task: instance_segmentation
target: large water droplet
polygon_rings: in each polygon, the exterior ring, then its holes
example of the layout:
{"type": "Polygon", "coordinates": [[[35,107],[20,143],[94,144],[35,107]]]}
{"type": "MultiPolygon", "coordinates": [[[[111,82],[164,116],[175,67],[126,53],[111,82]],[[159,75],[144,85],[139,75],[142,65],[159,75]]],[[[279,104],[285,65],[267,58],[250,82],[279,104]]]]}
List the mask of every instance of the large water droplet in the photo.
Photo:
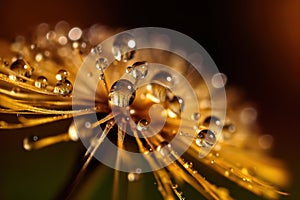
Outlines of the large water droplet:
{"type": "Polygon", "coordinates": [[[124,79],[120,79],[113,84],[111,88],[108,96],[109,102],[111,106],[126,107],[132,104],[134,100],[135,96],[135,94],[134,85],[129,81],[124,79]]]}
{"type": "Polygon", "coordinates": [[[47,78],[43,76],[39,76],[34,83],[35,87],[40,88],[46,88],[48,84],[48,82],[47,78]]]}
{"type": "Polygon", "coordinates": [[[66,96],[64,95],[68,95],[72,92],[73,88],[72,84],[69,80],[65,79],[64,80],[58,81],[55,86],[53,92],[57,94],[60,94],[66,96]]]}
{"type": "MultiPolygon", "coordinates": [[[[33,70],[33,68],[26,63],[25,62],[23,59],[18,59],[12,63],[10,67],[10,69],[16,73],[18,75],[19,75],[29,78],[31,77],[33,70]]],[[[22,78],[18,78],[14,75],[10,75],[9,77],[10,79],[23,81],[23,79],[22,78]]]]}
{"type": "Polygon", "coordinates": [[[168,72],[162,71],[153,76],[152,81],[162,85],[168,88],[170,88],[174,85],[174,81],[172,75],[168,72]]]}
{"type": "Polygon", "coordinates": [[[100,55],[102,52],[102,47],[100,44],[91,49],[91,53],[95,54],[96,55],[100,55]]]}
{"type": "Polygon", "coordinates": [[[140,62],[135,62],[132,66],[128,66],[126,70],[127,73],[132,75],[136,80],[139,80],[145,78],[146,74],[147,76],[148,70],[148,63],[144,61],[140,62]]]}
{"type": "Polygon", "coordinates": [[[138,121],[140,122],[137,123],[137,128],[136,126],[137,130],[142,131],[146,131],[148,128],[149,123],[146,119],[142,119],[138,121]]]}
{"type": "Polygon", "coordinates": [[[58,81],[61,81],[67,78],[68,76],[68,72],[66,70],[62,69],[58,71],[55,77],[58,81]]]}
{"type": "Polygon", "coordinates": [[[100,58],[96,61],[96,68],[101,71],[104,71],[108,66],[108,60],[105,58],[102,57],[100,58]]]}
{"type": "Polygon", "coordinates": [[[112,52],[116,60],[121,61],[127,62],[129,60],[133,58],[135,51],[136,47],[136,43],[133,36],[130,34],[126,33],[122,33],[115,38],[112,49],[112,52]]]}
{"type": "Polygon", "coordinates": [[[170,156],[173,150],[171,144],[167,143],[169,142],[162,141],[164,142],[161,142],[159,146],[158,146],[156,150],[164,157],[170,156]]]}
{"type": "Polygon", "coordinates": [[[213,146],[216,142],[216,137],[214,133],[210,130],[206,129],[202,130],[199,130],[198,134],[195,140],[196,144],[201,147],[208,147],[213,146]]]}

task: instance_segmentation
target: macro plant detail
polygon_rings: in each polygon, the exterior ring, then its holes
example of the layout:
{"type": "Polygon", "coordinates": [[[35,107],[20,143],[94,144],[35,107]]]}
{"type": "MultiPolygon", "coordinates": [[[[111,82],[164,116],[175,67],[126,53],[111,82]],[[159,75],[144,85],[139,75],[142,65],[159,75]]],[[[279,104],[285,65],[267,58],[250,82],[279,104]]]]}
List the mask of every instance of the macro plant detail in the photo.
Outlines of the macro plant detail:
{"type": "Polygon", "coordinates": [[[209,55],[200,45],[195,45],[193,40],[177,32],[166,29],[152,28],[141,28],[119,33],[104,26],[95,25],[87,29],[71,28],[65,21],[57,23],[53,30],[46,24],[40,24],[29,42],[20,35],[13,44],[2,43],[4,51],[1,56],[0,83],[1,115],[8,117],[0,122],[1,129],[21,129],[69,119],[73,119],[66,133],[45,137],[37,135],[23,139],[23,148],[28,151],[36,150],[61,142],[82,142],[86,149],[80,169],[66,189],[66,193],[61,198],[72,198],[72,193],[87,171],[90,163],[95,158],[102,163],[114,169],[113,187],[115,192],[113,199],[123,198],[118,193],[120,173],[127,173],[128,184],[138,181],[143,178],[143,173],[149,172],[153,174],[157,188],[163,199],[184,199],[188,197],[183,188],[187,184],[199,193],[199,198],[212,199],[239,199],[238,194],[234,194],[223,183],[207,178],[206,171],[220,176],[258,196],[268,199],[276,199],[288,194],[278,189],[288,182],[284,169],[280,162],[269,157],[264,151],[270,148],[272,139],[270,135],[259,135],[255,126],[256,110],[238,100],[238,95],[230,90],[225,97],[226,75],[218,71],[209,55]]]}

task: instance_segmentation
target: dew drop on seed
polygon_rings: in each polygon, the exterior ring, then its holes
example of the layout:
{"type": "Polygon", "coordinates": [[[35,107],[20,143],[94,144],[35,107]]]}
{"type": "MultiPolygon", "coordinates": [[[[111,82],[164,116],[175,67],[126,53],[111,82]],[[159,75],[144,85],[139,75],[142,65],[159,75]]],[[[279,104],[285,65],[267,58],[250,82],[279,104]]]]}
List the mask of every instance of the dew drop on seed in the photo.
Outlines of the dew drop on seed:
{"type": "Polygon", "coordinates": [[[216,137],[214,133],[210,130],[206,129],[199,131],[197,136],[195,140],[196,144],[201,147],[208,147],[213,146],[216,142],[216,137]]]}
{"type": "Polygon", "coordinates": [[[163,141],[165,142],[161,142],[159,146],[158,146],[156,150],[164,157],[166,157],[170,156],[173,150],[171,144],[168,144],[170,143],[163,141]]]}
{"type": "Polygon", "coordinates": [[[206,126],[209,126],[211,124],[215,126],[219,126],[221,125],[221,121],[218,117],[214,116],[210,116],[206,117],[204,121],[203,120],[203,124],[206,126]]]}
{"type": "Polygon", "coordinates": [[[100,45],[99,45],[95,46],[95,47],[91,49],[91,53],[95,54],[96,55],[100,55],[102,52],[102,46],[100,45]]]}
{"type": "MultiPolygon", "coordinates": [[[[18,59],[12,63],[10,67],[10,69],[16,73],[18,75],[19,75],[29,78],[31,77],[33,70],[33,68],[26,63],[25,62],[23,59],[18,59]]],[[[10,75],[9,78],[14,80],[18,80],[22,81],[22,79],[20,78],[18,78],[14,75],[10,75]]]]}
{"type": "Polygon", "coordinates": [[[53,91],[54,93],[64,95],[64,96],[67,95],[71,94],[71,93],[73,89],[72,83],[69,80],[65,79],[64,80],[58,81],[55,86],[53,91]]]}
{"type": "Polygon", "coordinates": [[[105,58],[102,57],[100,58],[96,61],[96,68],[101,71],[104,71],[108,66],[108,60],[105,58]]]}
{"type": "Polygon", "coordinates": [[[135,94],[134,85],[129,81],[124,79],[120,79],[113,84],[111,88],[108,96],[109,102],[111,106],[126,107],[132,104],[134,100],[135,96],[135,94]]]}
{"type": "Polygon", "coordinates": [[[61,81],[67,78],[68,74],[68,72],[66,70],[62,69],[58,71],[55,77],[58,81],[61,81]]]}
{"type": "Polygon", "coordinates": [[[142,119],[138,121],[137,125],[136,129],[137,127],[137,130],[142,131],[146,131],[148,128],[149,123],[146,119],[142,119]]]}
{"type": "Polygon", "coordinates": [[[148,63],[144,61],[140,62],[135,62],[132,66],[128,66],[126,70],[126,73],[130,74],[137,80],[139,80],[145,78],[148,73],[148,63]]]}
{"type": "Polygon", "coordinates": [[[48,82],[47,78],[43,76],[39,76],[34,83],[35,87],[40,88],[46,88],[48,84],[48,82]]]}
{"type": "Polygon", "coordinates": [[[115,38],[112,49],[112,52],[116,60],[126,62],[132,59],[134,55],[136,47],[136,42],[131,34],[127,33],[122,33],[115,38]]]}
{"type": "Polygon", "coordinates": [[[129,174],[128,172],[127,178],[129,182],[133,182],[139,180],[140,176],[140,174],[131,172],[129,174]]]}

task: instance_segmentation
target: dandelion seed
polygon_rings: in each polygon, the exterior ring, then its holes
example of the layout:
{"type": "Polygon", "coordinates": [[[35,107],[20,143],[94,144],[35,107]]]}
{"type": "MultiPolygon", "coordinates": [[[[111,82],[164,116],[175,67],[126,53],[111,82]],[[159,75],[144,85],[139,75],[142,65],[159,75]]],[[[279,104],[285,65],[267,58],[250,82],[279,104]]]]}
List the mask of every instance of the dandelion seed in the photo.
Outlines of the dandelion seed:
{"type": "MultiPolygon", "coordinates": [[[[25,45],[23,40],[14,42],[11,47],[25,46],[21,48],[2,47],[12,54],[21,55],[18,59],[0,57],[0,114],[5,115],[18,115],[16,123],[0,120],[0,129],[19,129],[51,123],[67,119],[74,119],[66,133],[46,137],[36,136],[23,138],[23,146],[26,151],[37,150],[57,143],[81,141],[86,148],[81,167],[60,198],[71,197],[78,184],[86,174],[89,165],[94,158],[115,169],[113,181],[114,199],[122,196],[117,192],[121,186],[121,171],[126,171],[128,184],[139,184],[144,172],[152,172],[156,182],[156,186],[163,199],[185,199],[184,184],[188,184],[199,192],[199,196],[209,199],[232,199],[232,192],[216,181],[212,184],[210,178],[200,166],[205,166],[216,175],[222,176],[257,195],[272,199],[288,194],[279,190],[273,185],[284,186],[288,181],[284,169],[276,166],[277,162],[270,159],[261,151],[256,150],[260,148],[267,149],[271,144],[271,136],[259,136],[249,131],[247,125],[255,123],[256,111],[252,109],[249,117],[249,108],[238,110],[231,109],[234,114],[225,116],[225,109],[219,104],[223,99],[211,95],[223,91],[226,80],[224,73],[216,85],[215,75],[206,79],[188,61],[183,59],[184,55],[196,53],[184,49],[176,54],[172,52],[164,52],[160,49],[142,49],[146,46],[138,41],[147,41],[136,37],[135,32],[125,32],[107,40],[109,45],[101,45],[102,39],[99,35],[113,36],[114,32],[93,26],[87,31],[76,27],[68,31],[66,22],[57,24],[54,31],[37,31],[36,39],[25,45]],[[205,84],[212,81],[214,92],[205,84]],[[235,116],[242,118],[242,124],[235,116]],[[12,60],[9,64],[3,60],[12,60]],[[82,47],[86,51],[78,51],[82,47]],[[246,115],[247,123],[243,122],[246,115]],[[177,56],[182,53],[183,57],[177,56]]],[[[175,40],[164,33],[160,35],[156,32],[157,40],[153,36],[148,40],[156,47],[169,46],[175,40]],[[163,45],[162,36],[168,38],[168,45],[163,45]]],[[[157,29],[147,29],[150,34],[157,29]]],[[[209,55],[201,55],[202,60],[209,55]]]]}

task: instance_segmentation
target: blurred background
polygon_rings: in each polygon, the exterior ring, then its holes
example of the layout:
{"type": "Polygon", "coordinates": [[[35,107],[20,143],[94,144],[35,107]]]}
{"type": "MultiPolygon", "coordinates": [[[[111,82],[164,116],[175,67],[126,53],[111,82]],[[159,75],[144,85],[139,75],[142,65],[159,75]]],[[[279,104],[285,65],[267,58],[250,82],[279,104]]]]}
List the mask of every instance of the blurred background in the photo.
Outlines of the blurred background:
{"type": "MultiPolygon", "coordinates": [[[[201,44],[211,56],[221,72],[227,74],[229,80],[227,84],[237,86],[243,91],[248,101],[253,102],[258,110],[258,121],[263,133],[274,135],[274,147],[272,154],[286,162],[293,181],[289,190],[292,194],[290,199],[300,199],[299,193],[295,190],[300,184],[299,138],[300,88],[300,2],[296,0],[278,1],[261,1],[257,0],[247,1],[201,1],[196,4],[188,1],[173,2],[153,1],[117,1],[87,0],[78,2],[69,0],[61,1],[48,0],[40,1],[34,1],[0,0],[0,38],[12,41],[17,35],[30,33],[38,24],[45,22],[54,25],[61,20],[66,20],[72,25],[84,28],[96,23],[107,25],[116,28],[130,28],[150,26],[164,27],[179,31],[191,37],[201,44]]],[[[2,159],[0,169],[0,199],[6,199],[10,191],[12,197],[26,199],[40,191],[48,195],[62,186],[46,182],[48,177],[55,176],[59,177],[57,181],[63,185],[63,180],[76,159],[70,149],[77,149],[77,144],[58,145],[47,150],[29,153],[23,152],[20,148],[23,136],[20,131],[1,131],[0,146],[0,155],[2,159]],[[41,188],[43,184],[50,186],[49,190],[41,188]],[[47,160],[40,158],[47,156],[52,159],[47,160]],[[30,187],[30,182],[34,182],[34,187],[30,187]],[[41,182],[36,182],[39,176],[41,182]],[[34,170],[35,174],[29,174],[34,170]],[[15,186],[15,190],[10,189],[15,186]]],[[[27,131],[34,134],[34,129],[27,131]]]]}

